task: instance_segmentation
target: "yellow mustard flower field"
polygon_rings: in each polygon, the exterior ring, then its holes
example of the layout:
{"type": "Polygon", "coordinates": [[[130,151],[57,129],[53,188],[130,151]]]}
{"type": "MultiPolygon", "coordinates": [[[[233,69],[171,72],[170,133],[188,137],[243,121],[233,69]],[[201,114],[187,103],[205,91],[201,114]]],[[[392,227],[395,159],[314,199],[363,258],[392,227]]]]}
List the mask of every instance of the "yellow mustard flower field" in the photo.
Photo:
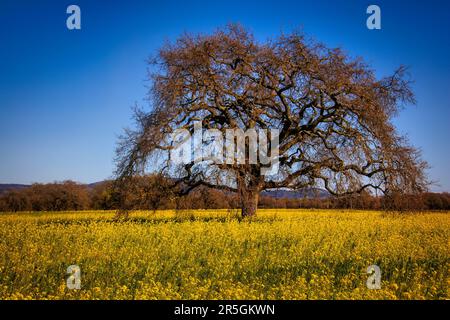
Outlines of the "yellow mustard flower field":
{"type": "Polygon", "coordinates": [[[219,210],[132,212],[127,219],[116,219],[114,212],[107,211],[28,213],[0,213],[0,299],[449,299],[450,237],[450,213],[389,214],[380,212],[328,210],[279,210],[259,210],[256,218],[245,220],[238,219],[238,212],[219,210]],[[367,267],[377,265],[382,273],[379,289],[367,288],[367,267]],[[67,268],[73,264],[79,267],[80,289],[69,288],[67,268]]]}

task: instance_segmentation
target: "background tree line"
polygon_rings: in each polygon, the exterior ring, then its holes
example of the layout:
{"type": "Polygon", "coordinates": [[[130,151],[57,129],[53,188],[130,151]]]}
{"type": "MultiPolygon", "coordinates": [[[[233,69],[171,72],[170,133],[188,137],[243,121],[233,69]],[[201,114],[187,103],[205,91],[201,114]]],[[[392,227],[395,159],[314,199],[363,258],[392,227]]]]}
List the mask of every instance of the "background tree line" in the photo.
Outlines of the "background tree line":
{"type": "MultiPolygon", "coordinates": [[[[56,183],[42,184],[34,184],[24,189],[7,191],[0,194],[0,211],[54,211],[77,210],[112,210],[119,209],[119,200],[112,181],[106,181],[91,185],[78,184],[72,181],[65,181],[56,183]]],[[[169,209],[206,209],[239,208],[239,199],[235,193],[203,187],[199,187],[188,195],[181,197],[171,190],[166,179],[158,175],[149,175],[141,177],[136,177],[130,185],[125,198],[125,207],[131,210],[135,209],[146,210],[169,209]]],[[[259,204],[259,208],[311,208],[334,209],[368,209],[379,210],[387,207],[399,210],[450,210],[450,193],[424,193],[420,195],[394,195],[390,198],[382,197],[376,197],[366,192],[360,194],[337,197],[277,198],[262,193],[259,204]]]]}

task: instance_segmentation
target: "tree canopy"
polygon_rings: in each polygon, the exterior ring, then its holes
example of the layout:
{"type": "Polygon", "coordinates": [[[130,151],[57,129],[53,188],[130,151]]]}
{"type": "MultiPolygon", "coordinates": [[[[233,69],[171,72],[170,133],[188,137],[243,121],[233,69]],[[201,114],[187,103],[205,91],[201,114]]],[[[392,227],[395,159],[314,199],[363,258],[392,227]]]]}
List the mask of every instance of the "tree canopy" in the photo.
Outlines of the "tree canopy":
{"type": "MultiPolygon", "coordinates": [[[[117,149],[117,182],[126,185],[127,178],[141,174],[149,168],[168,176],[181,193],[187,193],[197,187],[204,186],[236,192],[240,198],[243,215],[253,215],[256,211],[259,194],[262,190],[281,188],[299,189],[309,187],[323,188],[335,196],[378,190],[386,194],[420,192],[426,189],[427,181],[424,171],[427,165],[421,158],[420,152],[395,130],[392,120],[404,106],[415,103],[406,68],[401,66],[389,76],[377,79],[374,71],[360,58],[353,58],[338,48],[329,48],[296,32],[284,34],[265,42],[257,42],[252,34],[239,25],[231,25],[210,35],[183,35],[176,42],[166,44],[150,62],[152,71],[150,78],[152,84],[149,94],[150,109],[135,109],[136,128],[125,130],[117,149]],[[184,129],[194,134],[195,122],[200,122],[203,130],[217,130],[224,133],[227,129],[256,130],[278,129],[276,161],[279,167],[276,174],[266,175],[263,171],[268,165],[261,162],[249,163],[250,155],[246,153],[244,163],[235,162],[193,161],[175,165],[169,154],[177,143],[167,137],[178,129],[184,129]]],[[[250,148],[249,141],[245,140],[245,147],[250,148]]]]}

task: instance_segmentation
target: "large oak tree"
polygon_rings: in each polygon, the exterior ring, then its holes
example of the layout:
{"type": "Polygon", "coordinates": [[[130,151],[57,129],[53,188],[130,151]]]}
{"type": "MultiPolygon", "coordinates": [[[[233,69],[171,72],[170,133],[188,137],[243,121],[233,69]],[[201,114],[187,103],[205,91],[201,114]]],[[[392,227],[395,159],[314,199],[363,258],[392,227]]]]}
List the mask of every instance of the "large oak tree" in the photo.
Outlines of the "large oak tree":
{"type": "Polygon", "coordinates": [[[238,192],[243,216],[255,214],[261,190],[280,188],[300,189],[310,187],[324,188],[333,195],[340,195],[379,190],[386,194],[422,192],[428,185],[424,173],[427,164],[421,160],[419,151],[408,144],[406,138],[397,133],[391,120],[404,106],[415,102],[405,68],[401,67],[388,77],[377,79],[373,70],[361,59],[352,58],[339,49],[331,49],[306,37],[301,33],[283,34],[270,41],[259,42],[241,26],[232,25],[209,35],[184,35],[174,43],[166,44],[150,62],[152,87],[149,94],[150,110],[135,109],[136,128],[127,130],[120,140],[117,150],[117,183],[125,187],[128,178],[148,170],[159,171],[171,179],[179,192],[186,193],[199,186],[204,186],[238,192]],[[193,132],[195,121],[201,121],[203,129],[216,129],[223,132],[227,129],[239,128],[243,130],[275,128],[279,130],[279,172],[275,175],[262,175],[265,164],[193,162],[175,166],[168,155],[174,144],[166,137],[175,130],[183,128],[193,132]]]}

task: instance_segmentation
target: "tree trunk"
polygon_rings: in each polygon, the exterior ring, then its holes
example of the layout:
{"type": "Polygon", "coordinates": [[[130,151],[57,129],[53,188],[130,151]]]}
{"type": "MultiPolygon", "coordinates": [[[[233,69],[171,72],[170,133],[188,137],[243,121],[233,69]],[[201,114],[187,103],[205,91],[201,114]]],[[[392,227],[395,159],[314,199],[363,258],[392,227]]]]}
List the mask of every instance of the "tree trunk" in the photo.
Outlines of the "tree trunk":
{"type": "Polygon", "coordinates": [[[255,190],[241,190],[240,194],[240,198],[242,213],[242,217],[254,216],[256,214],[259,198],[259,191],[255,190]]]}

